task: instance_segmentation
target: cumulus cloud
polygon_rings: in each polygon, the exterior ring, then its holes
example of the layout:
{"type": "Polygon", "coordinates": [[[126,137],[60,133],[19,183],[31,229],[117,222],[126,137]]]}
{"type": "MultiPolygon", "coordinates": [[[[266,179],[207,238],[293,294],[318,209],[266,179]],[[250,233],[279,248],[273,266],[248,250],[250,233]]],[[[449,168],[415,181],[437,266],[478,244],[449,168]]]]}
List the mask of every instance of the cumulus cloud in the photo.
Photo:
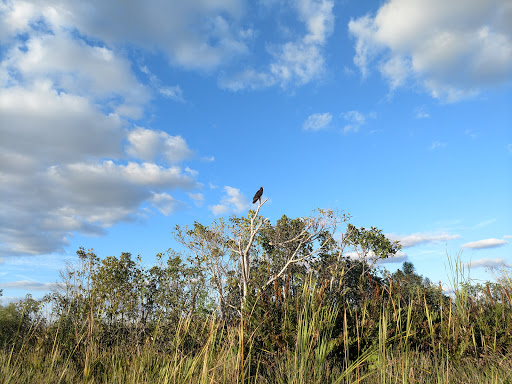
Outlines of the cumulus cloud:
{"type": "Polygon", "coordinates": [[[490,239],[485,239],[473,242],[470,242],[462,245],[462,248],[480,249],[493,248],[502,246],[508,243],[504,239],[489,238],[490,239]]]}
{"type": "Polygon", "coordinates": [[[293,4],[297,19],[305,26],[306,34],[281,44],[270,45],[268,49],[271,59],[270,63],[266,69],[262,70],[251,68],[246,69],[236,74],[222,77],[218,83],[221,87],[237,91],[241,89],[257,89],[277,85],[284,87],[292,85],[303,85],[321,76],[324,71],[324,63],[323,49],[328,38],[334,30],[334,15],[332,11],[334,4],[333,0],[294,0],[293,4]]]}
{"type": "Polygon", "coordinates": [[[180,136],[171,136],[165,132],[152,130],[139,127],[130,132],[127,137],[128,143],[126,150],[127,154],[137,158],[149,161],[153,161],[162,158],[172,163],[176,163],[191,157],[192,152],[188,147],[184,139],[180,136]]]}
{"type": "Polygon", "coordinates": [[[149,91],[137,81],[127,60],[106,47],[90,45],[81,40],[74,37],[68,32],[57,28],[50,33],[40,35],[34,31],[26,42],[18,41],[8,51],[0,67],[4,72],[3,80],[25,87],[40,83],[43,78],[45,83],[68,94],[91,97],[100,102],[108,103],[111,110],[120,115],[132,118],[139,118],[142,112],[141,105],[149,100],[149,91]],[[4,73],[14,73],[17,75],[8,77],[4,73]]]}
{"type": "Polygon", "coordinates": [[[434,234],[417,233],[409,235],[403,235],[387,234],[387,237],[395,241],[399,241],[403,248],[407,248],[415,246],[422,244],[436,243],[440,242],[444,242],[455,239],[460,238],[460,235],[440,234],[434,234]]]}
{"type": "Polygon", "coordinates": [[[244,12],[244,8],[242,2],[231,0],[219,0],[212,2],[205,2],[201,0],[191,0],[183,2],[151,0],[147,1],[133,1],[128,3],[118,0],[106,2],[94,0],[84,4],[78,1],[49,0],[41,3],[6,2],[2,3],[2,18],[4,39],[26,31],[31,23],[43,20],[50,26],[71,29],[76,28],[80,33],[105,42],[111,46],[127,42],[143,48],[158,49],[165,53],[172,63],[191,69],[212,69],[225,62],[234,56],[245,53],[247,49],[245,42],[247,35],[239,25],[239,21],[244,12]]]}
{"type": "Polygon", "coordinates": [[[480,267],[489,268],[495,268],[512,267],[512,263],[509,261],[499,258],[494,259],[484,258],[485,259],[481,259],[474,261],[472,261],[466,265],[470,266],[472,268],[482,268],[480,267]]]}
{"type": "Polygon", "coordinates": [[[329,125],[332,120],[332,115],[329,113],[317,113],[309,116],[303,124],[303,129],[305,130],[316,131],[324,129],[329,126],[329,125]]]}
{"type": "Polygon", "coordinates": [[[151,163],[129,163],[122,166],[110,160],[98,163],[77,163],[56,165],[45,169],[37,169],[31,173],[21,172],[11,175],[1,174],[10,181],[2,186],[1,212],[0,217],[4,224],[0,230],[0,253],[4,255],[31,255],[61,251],[67,243],[67,239],[73,231],[89,235],[103,235],[106,228],[120,221],[132,220],[138,216],[141,205],[146,201],[152,204],[164,214],[170,214],[180,205],[164,192],[178,188],[189,190],[199,187],[197,182],[191,177],[183,173],[178,166],[167,168],[151,163]]]}
{"type": "Polygon", "coordinates": [[[219,204],[209,206],[209,208],[214,215],[223,215],[232,212],[239,213],[249,208],[249,203],[247,198],[241,193],[239,189],[228,186],[224,186],[224,195],[221,200],[219,204]]]}
{"type": "Polygon", "coordinates": [[[388,82],[392,90],[408,83],[419,84],[434,97],[447,101],[455,101],[477,94],[480,89],[511,82],[512,69],[512,29],[509,21],[512,16],[512,8],[507,0],[479,0],[469,3],[464,0],[454,0],[448,4],[441,0],[425,2],[420,0],[389,0],[382,5],[374,16],[367,15],[350,21],[348,27],[351,34],[355,39],[355,51],[354,62],[365,78],[374,66],[388,82]]]}
{"type": "MultiPolygon", "coordinates": [[[[182,206],[170,193],[177,189],[191,191],[199,187],[196,171],[176,165],[193,156],[184,138],[164,132],[133,126],[132,120],[142,115],[151,97],[150,89],[139,82],[130,62],[121,51],[116,50],[117,43],[130,42],[134,25],[141,27],[133,44],[142,44],[149,41],[158,28],[166,28],[168,21],[160,26],[145,17],[159,7],[148,8],[148,3],[117,4],[125,9],[124,18],[111,15],[119,9],[112,3],[93,2],[86,5],[72,1],[51,0],[43,3],[5,2],[0,3],[0,39],[4,48],[0,63],[0,131],[0,256],[49,254],[63,250],[72,234],[103,235],[109,227],[120,221],[133,220],[140,216],[143,205],[150,205],[166,216],[182,206]],[[132,17],[130,31],[122,31],[124,23],[132,17]]],[[[191,40],[185,39],[181,48],[169,41],[166,52],[180,65],[186,65],[179,53],[191,49],[189,56],[197,55],[196,48],[211,54],[211,61],[200,68],[215,65],[230,48],[222,48],[220,41],[212,45],[206,41],[202,48],[193,45],[214,33],[229,45],[230,28],[222,23],[222,16],[209,31],[198,31],[191,40]],[[187,48],[187,41],[194,46],[187,48]]],[[[182,7],[192,19],[217,15],[218,11],[235,5],[221,1],[206,6],[197,2],[175,3],[167,7],[182,7]],[[194,7],[202,8],[199,15],[188,14],[194,7]]],[[[159,92],[173,98],[182,98],[181,88],[160,86],[159,92]]],[[[171,12],[164,17],[175,17],[176,13],[171,12]]],[[[161,44],[164,36],[154,44],[161,44]]]]}

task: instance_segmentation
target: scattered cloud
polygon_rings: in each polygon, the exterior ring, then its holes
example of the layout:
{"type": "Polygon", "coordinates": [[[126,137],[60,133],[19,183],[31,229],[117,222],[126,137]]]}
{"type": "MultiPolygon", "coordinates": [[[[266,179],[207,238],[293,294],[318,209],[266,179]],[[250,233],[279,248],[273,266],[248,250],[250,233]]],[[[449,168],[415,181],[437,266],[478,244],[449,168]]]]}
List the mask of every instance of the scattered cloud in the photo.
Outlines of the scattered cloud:
{"type": "Polygon", "coordinates": [[[475,139],[478,137],[477,133],[475,131],[468,129],[463,132],[469,137],[474,140],[475,139]]]}
{"type": "Polygon", "coordinates": [[[341,114],[341,116],[349,123],[345,125],[343,129],[344,133],[353,132],[358,132],[361,127],[365,124],[366,120],[366,119],[365,115],[360,112],[355,110],[352,110],[341,114]]]}
{"type": "Polygon", "coordinates": [[[201,207],[203,204],[205,199],[203,194],[201,193],[189,193],[188,196],[193,200],[195,205],[199,207],[201,207]]]}
{"type": "Polygon", "coordinates": [[[150,200],[153,205],[163,214],[167,216],[179,209],[183,207],[183,203],[177,200],[169,194],[164,192],[165,193],[154,193],[150,200]]]}
{"type": "Polygon", "coordinates": [[[376,263],[379,265],[383,264],[396,263],[402,263],[409,260],[409,259],[408,255],[403,252],[398,252],[394,255],[382,260],[380,260],[376,263]]]}
{"type": "MultiPolygon", "coordinates": [[[[292,2],[299,22],[303,23],[306,29],[306,34],[281,44],[268,45],[268,51],[272,59],[265,70],[258,70],[251,68],[246,69],[234,75],[224,76],[218,81],[221,87],[237,91],[243,89],[258,89],[276,85],[283,87],[302,85],[306,84],[322,75],[324,71],[324,63],[323,48],[334,29],[334,16],[333,12],[334,0],[297,0],[292,2]]],[[[267,4],[270,6],[278,4],[267,4]]]]}
{"type": "Polygon", "coordinates": [[[175,101],[181,102],[185,101],[183,97],[183,91],[179,85],[171,86],[164,86],[158,78],[158,77],[151,72],[146,66],[139,67],[141,71],[148,76],[151,85],[162,95],[175,101]]]}
{"type": "Polygon", "coordinates": [[[466,264],[466,265],[471,267],[472,268],[482,268],[480,267],[489,268],[511,267],[512,267],[512,263],[503,259],[499,258],[494,259],[484,258],[485,259],[480,259],[466,264]]]}
{"type": "Polygon", "coordinates": [[[64,285],[64,283],[42,283],[33,281],[23,280],[21,281],[17,281],[2,283],[0,283],[0,288],[5,289],[18,289],[22,290],[43,291],[49,291],[57,288],[64,285]]]}
{"type": "Polygon", "coordinates": [[[509,239],[512,238],[512,235],[506,235],[502,237],[507,238],[509,239]]]}
{"type": "Polygon", "coordinates": [[[508,243],[504,239],[489,238],[490,239],[485,239],[473,242],[470,242],[462,245],[462,248],[481,249],[493,248],[502,246],[508,243]]]}
{"type": "Polygon", "coordinates": [[[368,15],[349,21],[349,33],[355,38],[355,50],[354,63],[360,70],[363,77],[367,77],[374,66],[388,82],[391,90],[411,83],[418,84],[434,97],[445,101],[452,102],[475,95],[482,89],[510,82],[512,71],[512,29],[508,21],[512,16],[512,7],[504,0],[477,0],[470,3],[463,0],[453,0],[448,7],[442,0],[425,1],[420,0],[390,0],[383,3],[374,16],[368,15]]]}
{"type": "Polygon", "coordinates": [[[317,113],[309,116],[303,124],[303,130],[318,131],[324,129],[328,127],[332,120],[332,115],[329,113],[317,113]]]}
{"type": "Polygon", "coordinates": [[[510,145],[509,143],[506,147],[509,152],[512,153],[512,142],[510,145]]]}
{"type": "Polygon", "coordinates": [[[436,150],[441,148],[445,148],[447,145],[447,143],[438,141],[434,141],[429,147],[430,150],[436,150]]]}
{"type": "Polygon", "coordinates": [[[217,216],[226,214],[232,212],[236,213],[240,213],[245,210],[249,208],[248,199],[241,193],[239,189],[228,186],[224,186],[224,195],[221,200],[220,204],[214,205],[209,206],[210,211],[217,216]]]}
{"type": "Polygon", "coordinates": [[[434,234],[417,233],[409,235],[403,235],[387,234],[386,236],[392,240],[399,241],[403,248],[407,248],[423,244],[438,243],[460,238],[460,235],[452,235],[444,233],[442,234],[434,234]]]}
{"type": "Polygon", "coordinates": [[[427,111],[425,106],[423,106],[415,108],[415,117],[418,119],[425,119],[430,118],[430,115],[427,111]]]}
{"type": "MultiPolygon", "coordinates": [[[[408,256],[403,252],[398,252],[393,256],[389,256],[388,258],[384,259],[377,258],[374,252],[371,251],[367,253],[367,258],[370,262],[375,261],[377,265],[392,263],[402,263],[409,260],[408,256]]],[[[345,252],[344,256],[354,259],[362,259],[362,254],[358,252],[345,252]]]]}
{"type": "Polygon", "coordinates": [[[199,174],[200,173],[196,170],[192,169],[189,167],[185,167],[184,171],[188,174],[193,177],[197,177],[199,174]]]}
{"type": "Polygon", "coordinates": [[[164,132],[137,127],[129,133],[127,137],[128,145],[126,149],[127,154],[136,158],[148,161],[154,161],[161,158],[172,163],[176,163],[191,157],[193,152],[188,147],[184,139],[180,136],[172,136],[164,132]]]}
{"type": "Polygon", "coordinates": [[[344,66],[343,71],[346,74],[344,75],[350,76],[350,77],[355,75],[355,73],[354,69],[351,68],[347,66],[344,66]]]}

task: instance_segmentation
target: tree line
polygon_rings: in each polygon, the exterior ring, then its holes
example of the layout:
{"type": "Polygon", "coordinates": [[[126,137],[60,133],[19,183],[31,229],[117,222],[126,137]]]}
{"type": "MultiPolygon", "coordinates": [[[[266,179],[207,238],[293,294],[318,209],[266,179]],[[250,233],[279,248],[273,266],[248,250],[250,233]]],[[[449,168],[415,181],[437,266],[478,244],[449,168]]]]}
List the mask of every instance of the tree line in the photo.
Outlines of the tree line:
{"type": "MultiPolygon", "coordinates": [[[[172,233],[180,248],[157,254],[155,265],[147,266],[129,253],[101,258],[92,251],[81,248],[77,251],[78,261],[62,270],[59,288],[40,301],[31,298],[0,308],[0,347],[22,348],[28,335],[48,334],[48,329],[54,329],[54,338],[34,337],[28,341],[53,350],[52,343],[72,355],[78,364],[92,354],[91,348],[107,349],[122,346],[133,349],[151,341],[155,349],[165,353],[177,347],[173,341],[185,321],[189,330],[178,348],[184,355],[197,353],[208,336],[205,326],[214,319],[227,329],[238,329],[242,356],[254,354],[253,360],[272,370],[276,356],[295,349],[307,307],[314,319],[324,319],[319,314],[329,314],[329,321],[317,320],[315,337],[328,339],[328,354],[333,361],[354,361],[375,345],[400,344],[419,351],[437,350],[456,360],[466,356],[509,351],[512,343],[511,287],[504,281],[473,286],[469,280],[454,281],[454,296],[445,295],[440,286],[417,274],[412,263],[406,262],[394,274],[377,268],[379,260],[394,257],[401,248],[399,242],[388,239],[379,228],[357,227],[350,223],[351,215],[331,210],[316,210],[309,216],[294,218],[283,216],[274,223],[259,214],[264,201],[245,216],[233,216],[226,220],[219,217],[207,226],[195,221],[191,226],[176,226],[172,233]],[[51,316],[41,317],[40,310],[44,305],[51,310],[51,316]]],[[[454,275],[459,276],[459,264],[454,263],[454,275]]]]}

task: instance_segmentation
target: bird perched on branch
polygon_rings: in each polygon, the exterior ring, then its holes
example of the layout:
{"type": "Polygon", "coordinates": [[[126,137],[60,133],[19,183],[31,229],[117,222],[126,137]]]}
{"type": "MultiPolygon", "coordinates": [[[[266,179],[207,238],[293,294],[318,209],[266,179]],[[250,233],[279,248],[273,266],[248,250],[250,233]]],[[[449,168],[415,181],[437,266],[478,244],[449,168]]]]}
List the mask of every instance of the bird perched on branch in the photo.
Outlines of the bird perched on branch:
{"type": "Polygon", "coordinates": [[[261,204],[261,198],[263,191],[263,187],[260,187],[260,188],[256,193],[253,198],[253,204],[257,202],[255,201],[259,201],[261,204]]]}

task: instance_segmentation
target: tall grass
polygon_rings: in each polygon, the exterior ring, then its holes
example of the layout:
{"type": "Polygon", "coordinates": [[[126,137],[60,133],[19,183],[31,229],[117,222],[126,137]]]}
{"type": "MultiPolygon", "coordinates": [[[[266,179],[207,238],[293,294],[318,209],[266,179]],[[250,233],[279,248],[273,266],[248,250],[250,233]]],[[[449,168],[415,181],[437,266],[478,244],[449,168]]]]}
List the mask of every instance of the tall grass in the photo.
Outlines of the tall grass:
{"type": "Polygon", "coordinates": [[[478,290],[470,285],[468,271],[458,257],[449,261],[453,294],[450,299],[437,290],[439,297],[434,300],[425,289],[418,288],[404,300],[403,287],[391,284],[374,296],[374,302],[365,299],[356,310],[345,304],[327,305],[322,296],[323,290],[310,278],[297,299],[297,311],[285,316],[295,316],[292,341],[276,351],[268,351],[256,340],[264,322],[257,317],[256,302],[243,313],[242,321],[232,326],[214,316],[203,318],[191,315],[181,318],[173,325],[163,319],[138,343],[113,343],[105,345],[95,331],[100,321],[90,316],[88,322],[79,328],[71,329],[66,318],[37,330],[37,322],[26,334],[16,338],[16,343],[0,350],[0,383],[270,383],[494,383],[512,383],[512,314],[511,303],[512,285],[507,275],[492,292],[488,286],[478,290]]]}

